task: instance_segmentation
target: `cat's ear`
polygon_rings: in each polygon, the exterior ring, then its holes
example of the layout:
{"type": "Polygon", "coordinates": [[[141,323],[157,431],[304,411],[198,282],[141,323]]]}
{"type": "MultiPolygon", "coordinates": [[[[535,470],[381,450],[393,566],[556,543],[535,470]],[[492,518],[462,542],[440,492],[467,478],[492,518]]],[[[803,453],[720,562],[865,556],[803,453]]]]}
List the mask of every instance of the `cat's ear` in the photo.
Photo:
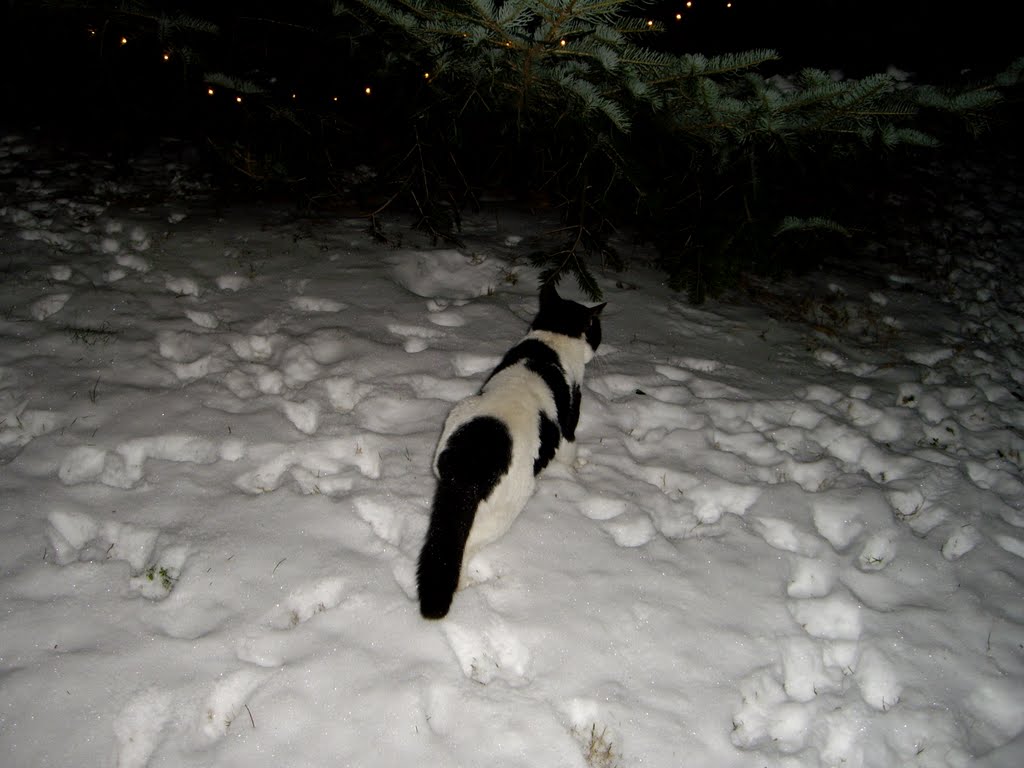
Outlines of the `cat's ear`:
{"type": "Polygon", "coordinates": [[[554,281],[553,280],[549,280],[541,285],[539,296],[541,308],[554,302],[560,302],[561,298],[557,292],[554,281]]]}
{"type": "Polygon", "coordinates": [[[606,302],[597,306],[589,308],[591,318],[596,317],[601,314],[602,310],[605,308],[607,303],[606,302]]]}

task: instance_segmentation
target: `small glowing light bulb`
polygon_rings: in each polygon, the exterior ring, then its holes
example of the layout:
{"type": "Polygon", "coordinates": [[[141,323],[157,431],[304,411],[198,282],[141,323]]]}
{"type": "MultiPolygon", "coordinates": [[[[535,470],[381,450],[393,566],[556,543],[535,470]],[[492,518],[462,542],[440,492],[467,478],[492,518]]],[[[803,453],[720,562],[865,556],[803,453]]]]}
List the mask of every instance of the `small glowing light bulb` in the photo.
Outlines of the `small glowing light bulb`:
{"type": "Polygon", "coordinates": [[[370,86],[366,86],[368,87],[365,87],[364,91],[366,95],[371,95],[372,90],[370,86]]]}
{"type": "Polygon", "coordinates": [[[654,26],[654,21],[652,20],[648,20],[647,23],[647,25],[649,28],[654,26]]]}
{"type": "Polygon", "coordinates": [[[337,102],[339,101],[339,97],[336,95],[335,95],[332,100],[335,102],[337,102]]]}
{"type": "Polygon", "coordinates": [[[238,95],[240,96],[236,96],[235,99],[236,103],[241,104],[242,102],[242,96],[238,95]]]}
{"type": "Polygon", "coordinates": [[[681,21],[682,19],[682,15],[681,13],[677,13],[675,14],[675,18],[677,21],[681,21]]]}
{"type": "Polygon", "coordinates": [[[165,52],[163,55],[163,60],[165,61],[169,61],[170,59],[170,54],[165,52]]]}
{"type": "Polygon", "coordinates": [[[730,8],[732,7],[732,3],[731,2],[727,2],[726,4],[726,8],[730,8]]]}
{"type": "Polygon", "coordinates": [[[212,87],[208,87],[207,92],[207,93],[209,96],[213,96],[214,94],[214,90],[212,87]]]}
{"type": "Polygon", "coordinates": [[[127,44],[128,41],[126,37],[122,36],[120,40],[120,44],[123,45],[127,44]]]}
{"type": "Polygon", "coordinates": [[[295,100],[297,99],[297,95],[296,93],[292,93],[291,96],[292,99],[295,100]]]}
{"type": "Polygon", "coordinates": [[[692,6],[692,0],[687,0],[686,5],[687,8],[691,8],[692,6]]]}
{"type": "Polygon", "coordinates": [[[567,41],[565,39],[561,39],[559,42],[560,46],[564,47],[567,45],[567,41]]]}
{"type": "Polygon", "coordinates": [[[430,77],[430,73],[428,72],[424,72],[423,75],[424,79],[429,79],[430,77]]]}

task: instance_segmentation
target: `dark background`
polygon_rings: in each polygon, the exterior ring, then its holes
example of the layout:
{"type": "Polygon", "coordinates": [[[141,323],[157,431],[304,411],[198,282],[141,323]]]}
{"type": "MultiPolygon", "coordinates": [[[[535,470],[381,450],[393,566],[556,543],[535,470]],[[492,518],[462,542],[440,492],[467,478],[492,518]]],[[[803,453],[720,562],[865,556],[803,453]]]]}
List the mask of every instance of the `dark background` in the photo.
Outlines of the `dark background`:
{"type": "MultiPolygon", "coordinates": [[[[188,63],[175,50],[169,63],[161,58],[165,45],[153,33],[153,28],[112,13],[120,3],[49,3],[36,0],[5,0],[0,6],[0,123],[10,127],[40,127],[70,142],[97,143],[103,148],[121,148],[146,136],[174,134],[193,139],[209,119],[225,119],[228,102],[208,99],[198,75],[203,71],[222,71],[272,84],[271,99],[284,100],[297,91],[302,105],[330,116],[335,109],[346,121],[374,120],[367,101],[354,108],[367,82],[366,69],[346,38],[352,26],[332,16],[326,0],[201,2],[197,0],[153,4],[169,12],[182,11],[217,23],[221,33],[212,37],[196,36],[200,57],[188,63]],[[130,37],[129,45],[118,44],[122,31],[130,37]],[[339,95],[343,108],[330,102],[339,95]]],[[[962,2],[919,0],[734,0],[728,9],[725,0],[694,0],[693,8],[685,9],[685,0],[636,4],[637,13],[663,22],[666,33],[641,42],[681,52],[712,54],[772,47],[783,57],[764,74],[793,72],[805,66],[841,71],[850,78],[885,71],[889,64],[913,73],[917,82],[943,83],[979,79],[1003,69],[1024,50],[1010,17],[1014,2],[989,0],[962,2]]],[[[388,83],[378,81],[383,101],[388,83]]]]}
{"type": "Polygon", "coordinates": [[[735,0],[727,10],[724,1],[696,2],[679,23],[674,22],[674,9],[686,3],[660,2],[655,5],[657,12],[672,13],[671,33],[682,49],[697,52],[718,52],[756,48],[775,48],[783,56],[783,69],[795,69],[804,66],[843,70],[848,77],[884,71],[889,64],[914,72],[926,79],[949,79],[967,68],[979,74],[1004,69],[1015,57],[1024,54],[1017,24],[1010,21],[1015,3],[996,0],[971,0],[959,3],[943,0],[735,0]]]}

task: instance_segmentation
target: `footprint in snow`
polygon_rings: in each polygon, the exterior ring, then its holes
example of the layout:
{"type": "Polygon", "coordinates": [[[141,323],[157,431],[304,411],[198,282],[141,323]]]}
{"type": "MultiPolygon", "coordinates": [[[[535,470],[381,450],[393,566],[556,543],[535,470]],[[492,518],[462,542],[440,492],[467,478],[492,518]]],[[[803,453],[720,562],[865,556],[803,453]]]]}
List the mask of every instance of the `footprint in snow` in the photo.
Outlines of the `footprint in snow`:
{"type": "Polygon", "coordinates": [[[463,316],[459,313],[448,311],[438,311],[428,315],[428,320],[438,326],[452,328],[460,327],[464,326],[466,322],[463,316]]]}
{"type": "Polygon", "coordinates": [[[341,311],[347,308],[347,305],[341,302],[327,298],[307,296],[295,296],[290,299],[290,303],[293,308],[299,311],[314,313],[333,313],[341,311]]]}
{"type": "Polygon", "coordinates": [[[442,418],[435,407],[429,407],[421,400],[408,397],[398,397],[387,395],[364,398],[354,409],[355,421],[359,428],[375,434],[394,435],[414,435],[426,432],[433,432],[442,418]]]}
{"type": "Polygon", "coordinates": [[[890,564],[897,554],[896,540],[897,532],[891,529],[872,534],[866,541],[857,559],[857,567],[863,571],[880,571],[890,564]]]}
{"type": "Polygon", "coordinates": [[[982,540],[981,535],[975,526],[966,523],[953,531],[944,544],[941,550],[943,557],[950,561],[959,559],[974,549],[982,540]]]}
{"type": "Polygon", "coordinates": [[[838,655],[807,638],[794,637],[782,643],[780,665],[756,670],[740,682],[739,691],[741,700],[733,715],[732,743],[742,749],[758,749],[771,744],[783,754],[796,754],[808,748],[817,748],[820,753],[830,755],[828,765],[847,763],[853,755],[859,754],[878,735],[864,731],[850,732],[848,718],[829,718],[826,713],[849,706],[830,701],[823,705],[819,698],[824,693],[844,700],[848,687],[846,682],[851,676],[865,704],[879,711],[889,711],[899,703],[902,687],[891,662],[877,649],[869,647],[858,653],[838,655]]]}
{"type": "Polygon", "coordinates": [[[443,336],[444,332],[420,326],[399,324],[390,324],[386,327],[390,333],[405,339],[403,346],[406,352],[411,354],[420,352],[429,348],[429,341],[443,336]]]}
{"type": "Polygon", "coordinates": [[[857,488],[855,492],[845,490],[825,491],[814,495],[810,501],[812,508],[812,519],[816,530],[832,547],[836,552],[842,552],[850,548],[867,530],[885,527],[891,519],[891,511],[889,503],[882,493],[874,489],[857,488]]]}
{"type": "Polygon", "coordinates": [[[1002,549],[1020,558],[1024,558],[1024,541],[1015,537],[1003,534],[997,534],[993,536],[993,541],[1002,549]]]}
{"type": "Polygon", "coordinates": [[[201,294],[198,282],[194,279],[189,277],[176,277],[178,278],[169,277],[165,282],[166,289],[177,296],[181,297],[186,296],[197,297],[201,294]]]}
{"type": "Polygon", "coordinates": [[[58,293],[45,296],[33,302],[30,308],[30,314],[36,321],[41,321],[60,311],[65,305],[71,297],[71,293],[58,293]]]}
{"type": "Polygon", "coordinates": [[[673,363],[677,366],[694,371],[708,373],[717,371],[724,366],[720,361],[710,359],[687,357],[674,358],[673,363]]]}
{"type": "Polygon", "coordinates": [[[406,382],[412,389],[418,399],[431,399],[440,400],[451,403],[456,403],[478,392],[479,388],[479,382],[470,380],[456,380],[441,378],[424,374],[415,374],[406,377],[406,382]]]}
{"type": "Polygon", "coordinates": [[[301,402],[296,402],[282,399],[277,402],[285,416],[297,430],[308,435],[314,434],[319,426],[321,408],[318,401],[308,400],[301,402]]]}
{"type": "Polygon", "coordinates": [[[144,480],[145,463],[150,459],[201,464],[212,464],[221,459],[232,460],[237,457],[237,441],[230,440],[219,444],[205,438],[181,434],[170,434],[158,436],[132,439],[118,445],[112,452],[93,446],[78,446],[66,454],[58,469],[58,477],[66,486],[89,482],[98,482],[111,487],[126,489],[134,488],[144,480]]]}
{"type": "Polygon", "coordinates": [[[216,358],[212,355],[207,355],[188,363],[170,363],[170,369],[180,383],[187,384],[205,378],[211,371],[218,367],[216,358]]]}
{"type": "Polygon", "coordinates": [[[29,442],[36,438],[54,431],[63,419],[60,414],[46,411],[26,409],[27,400],[19,403],[13,407],[0,412],[0,466],[13,460],[29,442]]]}
{"type": "Polygon", "coordinates": [[[239,275],[223,275],[216,278],[215,283],[220,290],[225,291],[236,292],[250,285],[252,281],[250,278],[239,275]]]}
{"type": "Polygon", "coordinates": [[[815,557],[823,553],[826,549],[825,542],[818,536],[801,530],[791,522],[782,519],[770,517],[756,517],[751,520],[751,526],[768,544],[776,549],[789,552],[806,557],[815,557]]]}
{"type": "Polygon", "coordinates": [[[212,313],[186,309],[184,313],[189,320],[199,327],[209,330],[216,329],[219,325],[219,319],[212,313]]]}
{"type": "Polygon", "coordinates": [[[204,356],[209,355],[216,345],[211,335],[194,333],[183,331],[162,331],[157,334],[158,352],[161,357],[167,360],[180,363],[190,363],[204,356]]]}
{"type": "Polygon", "coordinates": [[[56,509],[48,515],[48,542],[57,564],[62,566],[75,562],[125,561],[130,568],[129,588],[150,600],[165,599],[175,587],[184,568],[188,553],[186,546],[167,541],[167,537],[158,529],[113,520],[99,521],[84,513],[56,509]]]}
{"type": "Polygon", "coordinates": [[[787,606],[791,615],[810,637],[825,640],[858,641],[862,631],[862,618],[860,605],[847,595],[838,593],[819,598],[809,598],[789,601],[787,606]]]}
{"type": "Polygon", "coordinates": [[[612,499],[601,496],[592,496],[580,502],[579,509],[585,517],[597,521],[606,521],[618,517],[626,512],[627,508],[626,502],[620,499],[612,499]]]}
{"type": "Polygon", "coordinates": [[[355,499],[353,503],[359,517],[370,526],[376,536],[384,542],[395,547],[401,545],[405,536],[406,520],[412,512],[411,505],[404,505],[410,508],[404,510],[396,509],[398,505],[396,498],[389,498],[364,496],[355,499]]]}
{"type": "Polygon", "coordinates": [[[464,675],[471,680],[485,685],[495,680],[501,680],[513,687],[525,686],[530,682],[532,659],[529,649],[519,638],[513,629],[497,619],[493,619],[488,626],[482,629],[477,626],[467,627],[449,619],[441,626],[446,638],[458,661],[464,675]]]}
{"type": "Polygon", "coordinates": [[[793,557],[790,566],[790,576],[786,588],[787,595],[792,598],[817,598],[829,595],[837,582],[839,571],[836,563],[823,558],[811,557],[793,557]]]}
{"type": "Polygon", "coordinates": [[[332,377],[321,380],[332,409],[337,412],[351,412],[355,407],[372,388],[358,383],[354,377],[332,377]]]}
{"type": "MultiPolygon", "coordinates": [[[[235,486],[248,493],[259,494],[276,490],[289,478],[296,480],[302,493],[319,493],[346,492],[352,487],[352,478],[344,472],[348,467],[355,468],[361,475],[370,479],[378,479],[381,471],[380,447],[374,435],[356,436],[307,441],[300,446],[285,448],[255,469],[235,479],[235,486]]],[[[261,453],[264,449],[252,448],[250,453],[261,453]]]]}
{"type": "Polygon", "coordinates": [[[194,717],[194,736],[198,746],[207,748],[221,739],[233,728],[243,724],[247,728],[251,727],[251,709],[247,709],[247,705],[253,696],[274,673],[264,669],[246,668],[227,675],[218,680],[196,709],[194,717]]]}
{"type": "Polygon", "coordinates": [[[879,711],[887,711],[899,704],[902,686],[893,663],[879,650],[871,645],[862,650],[853,676],[862,697],[867,705],[879,711]]]}
{"type": "Polygon", "coordinates": [[[274,355],[277,340],[269,335],[255,335],[241,336],[231,340],[230,345],[237,357],[246,362],[264,362],[268,360],[274,355]]]}
{"type": "Polygon", "coordinates": [[[173,714],[173,696],[168,692],[152,686],[138,693],[120,710],[113,723],[113,729],[116,742],[117,754],[116,764],[118,768],[146,768],[153,753],[164,739],[168,724],[173,714]]]}
{"type": "Polygon", "coordinates": [[[717,523],[725,513],[729,513],[742,518],[760,497],[762,489],[758,487],[739,484],[711,476],[701,479],[700,485],[686,490],[686,496],[693,504],[693,513],[702,524],[709,525],[717,523]]]}
{"type": "Polygon", "coordinates": [[[115,253],[115,262],[121,267],[143,273],[147,273],[152,268],[150,264],[145,258],[133,253],[121,252],[116,252],[119,247],[115,242],[115,251],[104,251],[110,253],[115,253]]]}
{"type": "Polygon", "coordinates": [[[610,534],[617,545],[626,548],[633,548],[645,545],[657,536],[658,532],[650,517],[645,513],[638,511],[634,511],[603,523],[601,527],[610,534]]]}
{"type": "Polygon", "coordinates": [[[782,682],[786,695],[791,699],[798,702],[810,702],[818,695],[842,690],[845,675],[842,670],[833,665],[827,665],[820,643],[804,636],[794,636],[786,639],[781,646],[781,660],[782,682]]]}
{"type": "Polygon", "coordinates": [[[977,461],[967,461],[966,466],[967,474],[976,486],[983,490],[989,490],[1001,496],[1008,501],[1024,498],[1024,483],[1017,477],[1002,469],[989,466],[977,461]]]}
{"type": "Polygon", "coordinates": [[[453,362],[454,369],[457,376],[462,377],[476,377],[483,373],[490,372],[499,364],[501,357],[485,356],[464,353],[460,353],[455,355],[453,362]]]}
{"type": "Polygon", "coordinates": [[[739,688],[741,703],[733,715],[733,729],[730,736],[732,743],[738,748],[752,750],[773,743],[779,751],[787,754],[799,752],[807,746],[817,708],[814,701],[804,702],[792,701],[782,684],[769,669],[762,669],[741,681],[739,688]]]}
{"type": "Polygon", "coordinates": [[[263,619],[264,630],[242,637],[235,645],[237,659],[263,667],[278,667],[311,652],[321,640],[313,635],[297,636],[293,631],[310,620],[337,607],[345,595],[345,584],[343,578],[331,577],[308,584],[295,590],[263,619]]]}

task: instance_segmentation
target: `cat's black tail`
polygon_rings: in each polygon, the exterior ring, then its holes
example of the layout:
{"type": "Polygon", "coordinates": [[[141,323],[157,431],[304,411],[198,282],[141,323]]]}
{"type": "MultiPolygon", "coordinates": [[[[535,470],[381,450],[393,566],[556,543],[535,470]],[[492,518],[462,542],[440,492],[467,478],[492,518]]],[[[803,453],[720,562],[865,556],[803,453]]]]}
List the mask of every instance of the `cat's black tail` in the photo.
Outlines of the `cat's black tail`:
{"type": "Polygon", "coordinates": [[[421,615],[425,618],[440,619],[447,615],[459,580],[465,546],[480,498],[474,490],[441,481],[436,490],[429,527],[419,559],[417,576],[421,615]]]}
{"type": "Polygon", "coordinates": [[[453,432],[437,459],[438,484],[434,499],[428,531],[419,559],[417,576],[421,613],[425,618],[438,619],[447,615],[458,584],[466,543],[480,502],[488,498],[500,479],[509,469],[512,458],[512,439],[508,429],[499,419],[488,416],[479,416],[466,422],[453,432]]]}

